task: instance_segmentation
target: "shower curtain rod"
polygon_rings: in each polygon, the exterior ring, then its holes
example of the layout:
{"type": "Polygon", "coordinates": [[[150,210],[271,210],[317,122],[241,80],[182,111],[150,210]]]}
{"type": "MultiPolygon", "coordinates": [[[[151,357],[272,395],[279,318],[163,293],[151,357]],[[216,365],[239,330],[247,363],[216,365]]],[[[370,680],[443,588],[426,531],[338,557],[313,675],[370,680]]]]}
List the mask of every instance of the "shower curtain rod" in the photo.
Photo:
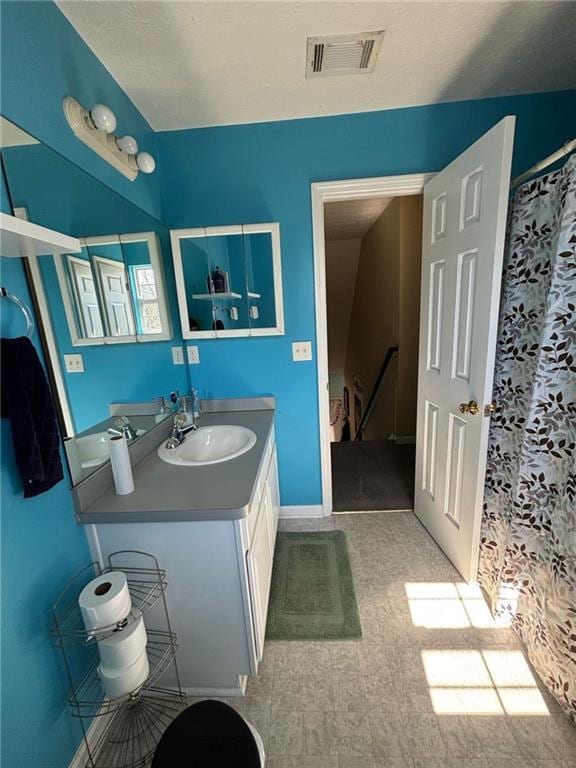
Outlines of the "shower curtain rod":
{"type": "Polygon", "coordinates": [[[511,184],[511,188],[514,189],[535,174],[556,162],[576,149],[576,139],[568,141],[559,149],[543,160],[537,163],[525,172],[514,179],[511,184]]]}

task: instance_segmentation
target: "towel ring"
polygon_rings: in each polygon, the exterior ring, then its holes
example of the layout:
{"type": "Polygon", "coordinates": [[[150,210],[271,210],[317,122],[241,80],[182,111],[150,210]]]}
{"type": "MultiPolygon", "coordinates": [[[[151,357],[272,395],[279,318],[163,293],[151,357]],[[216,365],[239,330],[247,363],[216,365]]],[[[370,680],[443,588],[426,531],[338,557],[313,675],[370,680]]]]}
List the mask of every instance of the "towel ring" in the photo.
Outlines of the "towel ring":
{"type": "Polygon", "coordinates": [[[0,287],[0,298],[4,298],[8,299],[17,305],[21,310],[26,318],[27,326],[26,334],[29,339],[31,339],[33,335],[35,326],[33,317],[31,312],[27,305],[16,295],[11,293],[5,287],[0,287]]]}

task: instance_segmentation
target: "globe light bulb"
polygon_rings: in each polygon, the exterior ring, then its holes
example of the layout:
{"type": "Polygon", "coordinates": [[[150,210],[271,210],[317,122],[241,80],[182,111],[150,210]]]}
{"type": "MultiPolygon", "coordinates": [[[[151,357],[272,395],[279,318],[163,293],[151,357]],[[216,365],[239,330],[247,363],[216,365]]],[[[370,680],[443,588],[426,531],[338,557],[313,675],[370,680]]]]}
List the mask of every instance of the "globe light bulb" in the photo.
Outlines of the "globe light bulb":
{"type": "Polygon", "coordinates": [[[136,157],[136,162],[139,169],[141,171],[144,173],[149,174],[153,173],[155,169],[155,160],[149,153],[145,152],[139,152],[136,157]]]}
{"type": "Polygon", "coordinates": [[[90,111],[90,116],[96,128],[103,131],[109,135],[115,131],[117,123],[115,115],[110,108],[102,104],[96,104],[90,111]]]}
{"type": "Polygon", "coordinates": [[[116,139],[116,143],[119,149],[129,155],[136,155],[138,151],[138,144],[135,138],[131,136],[124,136],[116,139]]]}

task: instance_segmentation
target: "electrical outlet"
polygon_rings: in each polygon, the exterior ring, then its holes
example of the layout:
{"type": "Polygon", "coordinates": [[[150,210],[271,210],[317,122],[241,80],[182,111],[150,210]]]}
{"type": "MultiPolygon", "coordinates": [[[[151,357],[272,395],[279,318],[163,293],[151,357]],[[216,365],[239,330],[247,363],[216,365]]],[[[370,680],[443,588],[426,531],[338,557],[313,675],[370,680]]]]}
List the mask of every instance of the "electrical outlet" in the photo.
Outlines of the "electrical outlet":
{"type": "Polygon", "coordinates": [[[183,347],[179,346],[173,346],[172,349],[172,360],[174,365],[184,365],[184,352],[183,347]]]}
{"type": "Polygon", "coordinates": [[[187,346],[187,352],[188,364],[193,365],[200,364],[199,350],[198,346],[187,346]]]}
{"type": "Polygon", "coordinates": [[[292,347],[292,353],[293,361],[312,361],[312,347],[310,341],[299,341],[297,342],[293,342],[292,347]]]}
{"type": "Polygon", "coordinates": [[[64,360],[66,372],[71,373],[84,373],[85,371],[82,355],[80,354],[64,354],[64,360]]]}

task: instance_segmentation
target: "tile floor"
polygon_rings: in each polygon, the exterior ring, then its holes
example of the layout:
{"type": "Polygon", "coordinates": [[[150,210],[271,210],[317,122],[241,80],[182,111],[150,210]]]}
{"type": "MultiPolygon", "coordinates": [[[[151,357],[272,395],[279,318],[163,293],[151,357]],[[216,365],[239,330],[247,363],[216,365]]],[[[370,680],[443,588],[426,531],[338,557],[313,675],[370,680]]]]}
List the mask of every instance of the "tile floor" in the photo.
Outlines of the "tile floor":
{"type": "Polygon", "coordinates": [[[265,742],[268,768],[571,768],[576,767],[576,730],[533,674],[511,629],[495,627],[480,597],[467,587],[412,513],[389,512],[376,514],[338,515],[325,520],[283,521],[280,527],[291,530],[339,528],[346,531],[364,635],[362,641],[298,643],[268,642],[259,675],[250,681],[245,699],[227,700],[259,729],[265,742]]]}

